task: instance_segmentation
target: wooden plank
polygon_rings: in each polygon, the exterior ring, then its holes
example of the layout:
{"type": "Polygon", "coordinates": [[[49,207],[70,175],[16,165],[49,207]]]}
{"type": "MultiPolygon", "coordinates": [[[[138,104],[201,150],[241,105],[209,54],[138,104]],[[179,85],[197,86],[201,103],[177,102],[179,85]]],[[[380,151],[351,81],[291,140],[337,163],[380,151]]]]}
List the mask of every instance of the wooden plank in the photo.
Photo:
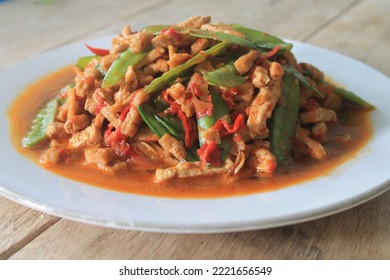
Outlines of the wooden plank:
{"type": "Polygon", "coordinates": [[[62,220],[54,225],[10,258],[15,259],[24,259],[28,258],[41,259],[372,259],[390,259],[390,238],[388,234],[390,227],[388,220],[390,213],[388,202],[390,198],[390,193],[386,193],[378,198],[340,214],[310,222],[267,230],[222,234],[171,234],[149,233],[110,229],[62,220]]]}
{"type": "Polygon", "coordinates": [[[358,5],[353,6],[350,11],[315,34],[308,39],[309,42],[340,52],[352,57],[372,66],[390,77],[390,68],[388,63],[390,55],[390,17],[388,16],[390,12],[390,1],[384,0],[367,0],[358,5]]]}
{"type": "Polygon", "coordinates": [[[0,197],[0,259],[6,259],[28,243],[45,230],[59,220],[59,218],[53,217],[17,204],[3,197],[0,197]]]}
{"type": "Polygon", "coordinates": [[[221,0],[205,1],[201,1],[181,0],[183,1],[168,1],[146,10],[139,14],[135,13],[129,17],[125,17],[108,27],[92,33],[91,32],[90,36],[98,37],[109,34],[115,34],[119,33],[125,24],[130,24],[134,30],[138,30],[150,24],[164,24],[177,23],[182,21],[193,15],[211,15],[213,22],[233,23],[237,23],[279,36],[286,38],[299,40],[314,32],[321,26],[336,17],[352,4],[358,2],[358,0],[339,1],[335,0],[324,1],[324,0],[315,1],[315,4],[310,0],[286,1],[246,0],[244,4],[242,1],[227,1],[221,0]],[[307,12],[309,8],[311,12],[307,12]]]}
{"type": "Polygon", "coordinates": [[[132,14],[139,13],[150,6],[158,4],[162,0],[136,1],[88,1],[69,0],[65,1],[53,1],[49,3],[45,3],[45,1],[11,1],[0,3],[0,37],[2,43],[0,47],[0,69],[28,57],[70,42],[75,38],[85,36],[92,31],[106,28],[123,17],[127,17],[132,14]]]}
{"type": "Polygon", "coordinates": [[[248,0],[244,5],[251,8],[243,10],[241,1],[192,1],[188,0],[178,1],[164,1],[160,0],[144,1],[111,1],[107,2],[70,0],[68,1],[54,1],[50,4],[44,4],[39,1],[29,1],[23,4],[23,8],[20,7],[20,3],[11,1],[3,3],[0,12],[0,25],[10,27],[0,29],[0,37],[4,43],[0,48],[0,69],[31,56],[76,40],[119,33],[124,24],[133,24],[137,29],[152,23],[171,23],[181,21],[192,15],[212,15],[214,21],[229,22],[235,21],[254,28],[262,29],[267,32],[290,39],[300,39],[310,34],[357,0],[338,1],[334,0],[324,1],[326,0],[316,1],[316,6],[311,13],[306,13],[306,7],[313,5],[311,0],[289,1],[264,1],[248,0]],[[304,22],[310,22],[310,24],[300,24],[304,22]]]}

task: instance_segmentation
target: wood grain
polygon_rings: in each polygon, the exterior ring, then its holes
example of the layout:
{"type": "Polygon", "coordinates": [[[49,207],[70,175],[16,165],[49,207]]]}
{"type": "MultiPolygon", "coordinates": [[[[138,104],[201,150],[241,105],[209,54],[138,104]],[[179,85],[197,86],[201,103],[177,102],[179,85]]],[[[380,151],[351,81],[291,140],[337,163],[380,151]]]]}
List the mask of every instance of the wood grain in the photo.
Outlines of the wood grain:
{"type": "Polygon", "coordinates": [[[390,17],[388,16],[390,11],[390,1],[384,0],[368,0],[356,5],[352,5],[349,11],[342,16],[326,25],[326,26],[308,38],[308,41],[350,56],[367,64],[384,73],[385,75],[390,76],[390,68],[388,63],[390,51],[390,17]]]}
{"type": "Polygon", "coordinates": [[[109,34],[117,34],[125,24],[129,24],[136,30],[148,25],[165,23],[166,24],[179,22],[193,15],[211,15],[213,22],[238,23],[286,38],[301,40],[336,18],[351,6],[359,2],[359,0],[350,0],[344,1],[330,0],[326,1],[322,0],[314,1],[310,0],[288,1],[254,0],[246,0],[244,5],[242,1],[226,1],[222,0],[206,1],[176,0],[161,2],[140,13],[135,13],[130,16],[122,18],[110,26],[89,34],[90,36],[97,37],[109,34]],[[310,12],[306,11],[310,8],[310,12]]]}
{"type": "Polygon", "coordinates": [[[47,4],[43,1],[11,1],[0,3],[0,36],[2,44],[0,48],[0,69],[21,60],[50,49],[56,48],[74,41],[78,38],[87,36],[90,33],[111,25],[123,17],[127,17],[132,14],[139,13],[143,10],[162,1],[160,0],[138,1],[116,1],[112,0],[102,1],[89,1],[67,0],[65,1],[53,1],[52,4],[47,4]]]}
{"type": "MultiPolygon", "coordinates": [[[[390,76],[390,67],[387,62],[390,52],[389,18],[390,2],[386,0],[358,0],[338,1],[334,0],[260,1],[251,0],[243,2],[237,1],[162,1],[83,1],[54,1],[53,5],[46,6],[33,1],[27,3],[15,1],[0,4],[0,25],[10,27],[0,29],[0,38],[7,43],[0,46],[0,69],[35,54],[73,41],[119,33],[124,24],[132,24],[135,30],[152,23],[167,23],[180,21],[191,15],[211,15],[214,21],[237,22],[287,38],[305,41],[341,52],[360,60],[390,76]]],[[[336,215],[301,224],[265,230],[223,234],[163,234],[118,230],[88,225],[57,218],[21,206],[4,198],[0,198],[0,258],[23,259],[390,259],[390,224],[388,220],[390,213],[390,193],[388,192],[362,205],[336,215]]]]}
{"type": "Polygon", "coordinates": [[[388,203],[390,196],[389,192],[369,202],[339,214],[313,221],[290,226],[264,230],[223,234],[169,234],[149,233],[119,230],[87,225],[69,221],[61,220],[11,257],[13,259],[23,259],[33,257],[39,259],[374,259],[390,259],[390,224],[387,220],[390,214],[388,203]]]}
{"type": "Polygon", "coordinates": [[[0,196],[0,249],[0,259],[6,259],[35,238],[60,219],[19,205],[0,196]]]}

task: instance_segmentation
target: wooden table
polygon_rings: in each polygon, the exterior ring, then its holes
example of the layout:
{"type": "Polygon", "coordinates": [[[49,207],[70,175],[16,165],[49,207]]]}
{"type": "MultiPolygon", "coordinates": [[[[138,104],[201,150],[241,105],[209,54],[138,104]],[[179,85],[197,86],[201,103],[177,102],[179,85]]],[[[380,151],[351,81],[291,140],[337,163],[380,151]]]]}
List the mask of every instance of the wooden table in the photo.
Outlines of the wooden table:
{"type": "MultiPolygon", "coordinates": [[[[135,30],[151,23],[168,23],[179,22],[192,15],[211,15],[214,21],[241,23],[286,38],[308,42],[346,54],[367,64],[390,76],[390,0],[332,0],[258,1],[254,0],[234,1],[217,0],[213,1],[192,0],[168,1],[161,0],[141,1],[79,1],[75,0],[59,1],[15,1],[0,2],[0,69],[39,53],[73,42],[120,32],[122,25],[129,23],[135,30]]],[[[223,234],[165,234],[120,230],[88,225],[59,218],[29,209],[0,196],[0,259],[390,259],[390,191],[372,200],[350,210],[314,221],[266,230],[223,234]]]]}

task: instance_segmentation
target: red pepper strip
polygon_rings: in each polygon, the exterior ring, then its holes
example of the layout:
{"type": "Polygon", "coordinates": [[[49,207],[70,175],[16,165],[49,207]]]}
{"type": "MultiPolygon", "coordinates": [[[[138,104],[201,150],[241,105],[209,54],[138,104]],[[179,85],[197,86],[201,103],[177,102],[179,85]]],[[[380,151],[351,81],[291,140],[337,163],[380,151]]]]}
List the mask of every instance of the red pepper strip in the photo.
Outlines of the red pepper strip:
{"type": "Polygon", "coordinates": [[[114,129],[110,127],[105,131],[104,136],[104,140],[106,145],[111,147],[115,147],[118,143],[125,140],[126,136],[120,132],[120,127],[116,128],[118,129],[112,130],[114,129]]]}
{"type": "Polygon", "coordinates": [[[178,112],[178,116],[182,123],[185,131],[185,144],[187,148],[191,147],[193,144],[196,138],[195,125],[195,121],[191,118],[187,118],[185,114],[180,110],[178,112]]]}
{"type": "Polygon", "coordinates": [[[108,49],[104,49],[96,48],[92,47],[87,44],[84,45],[93,53],[97,55],[104,56],[109,54],[109,50],[108,49]]]}
{"type": "Polygon", "coordinates": [[[181,122],[183,126],[185,134],[185,140],[184,138],[185,146],[188,148],[192,146],[196,138],[195,123],[193,119],[191,118],[187,118],[187,116],[181,111],[180,106],[176,103],[175,103],[170,106],[169,111],[173,114],[177,114],[177,115],[181,122]]]}
{"type": "Polygon", "coordinates": [[[119,117],[119,119],[123,122],[125,119],[128,113],[129,112],[132,105],[133,104],[129,104],[129,105],[124,108],[124,109],[121,113],[119,117]]]}
{"type": "Polygon", "coordinates": [[[208,143],[205,143],[202,147],[197,150],[197,153],[203,165],[210,164],[217,167],[221,165],[220,158],[221,160],[221,151],[218,145],[215,141],[212,141],[208,143]]]}
{"type": "Polygon", "coordinates": [[[273,56],[279,51],[281,47],[278,45],[276,46],[270,51],[266,52],[261,55],[261,59],[268,59],[273,56]]]}
{"type": "Polygon", "coordinates": [[[184,37],[183,34],[179,33],[173,28],[170,28],[166,29],[160,32],[163,34],[167,34],[166,35],[174,37],[176,40],[181,41],[183,38],[184,37]]]}
{"type": "Polygon", "coordinates": [[[131,150],[130,144],[126,142],[126,137],[121,131],[119,126],[115,131],[112,127],[108,127],[104,134],[104,140],[106,145],[113,148],[116,154],[117,158],[123,161],[130,160],[128,159],[132,158],[139,156],[131,150]]]}
{"type": "Polygon", "coordinates": [[[228,124],[225,119],[221,119],[223,118],[218,119],[213,128],[214,129],[218,130],[221,137],[223,137],[227,135],[233,134],[235,133],[244,126],[244,118],[242,114],[238,114],[233,124],[231,125],[228,124]]]}

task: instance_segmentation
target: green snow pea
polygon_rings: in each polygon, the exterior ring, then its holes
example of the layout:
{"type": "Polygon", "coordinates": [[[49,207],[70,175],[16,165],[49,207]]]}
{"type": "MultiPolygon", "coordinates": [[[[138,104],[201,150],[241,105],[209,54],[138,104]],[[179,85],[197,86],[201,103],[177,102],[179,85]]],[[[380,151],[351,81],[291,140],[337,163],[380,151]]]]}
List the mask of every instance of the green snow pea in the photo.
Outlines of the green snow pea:
{"type": "MultiPolygon", "coordinates": [[[[348,90],[341,87],[336,86],[332,85],[333,87],[333,93],[340,96],[343,100],[353,105],[360,107],[364,109],[371,110],[375,109],[375,106],[371,104],[357,95],[353,92],[348,90]]],[[[330,83],[329,83],[324,80],[317,80],[318,83],[330,85],[330,83]]]]}
{"type": "MultiPolygon", "coordinates": [[[[178,117],[172,116],[159,116],[157,111],[153,107],[148,104],[143,104],[138,106],[138,110],[142,118],[146,124],[152,131],[156,135],[160,138],[164,136],[166,133],[174,137],[184,143],[184,129],[181,122],[178,117]]],[[[195,146],[190,148],[186,149],[187,153],[186,160],[189,161],[195,161],[199,160],[199,159],[196,153],[195,146]]]]}
{"type": "Polygon", "coordinates": [[[236,69],[233,64],[234,63],[229,63],[224,66],[213,71],[212,71],[205,73],[204,78],[208,83],[209,84],[215,86],[221,86],[231,88],[241,85],[245,82],[245,78],[243,76],[239,75],[236,69]]]}
{"type": "Polygon", "coordinates": [[[232,24],[231,26],[237,31],[241,32],[242,34],[246,36],[246,38],[260,50],[271,50],[277,46],[281,46],[280,47],[282,51],[288,50],[292,50],[293,44],[284,42],[284,41],[279,38],[261,31],[256,30],[248,28],[238,24],[232,24]]]}
{"type": "Polygon", "coordinates": [[[354,105],[361,107],[365,109],[371,110],[375,109],[375,106],[366,101],[354,93],[350,91],[340,87],[335,86],[333,90],[333,92],[341,97],[346,101],[354,105]]]}
{"type": "Polygon", "coordinates": [[[317,97],[322,98],[324,98],[324,94],[314,87],[308,82],[303,74],[302,74],[292,66],[288,65],[285,65],[284,68],[285,72],[288,72],[294,75],[304,87],[311,89],[317,97]]]}
{"type": "Polygon", "coordinates": [[[130,48],[129,48],[120,55],[112,64],[108,70],[105,76],[102,84],[102,88],[107,88],[112,86],[118,82],[125,74],[129,66],[133,65],[134,66],[135,65],[143,59],[147,54],[147,52],[135,53],[134,54],[130,48]]]}
{"type": "Polygon", "coordinates": [[[34,118],[31,126],[29,131],[22,141],[22,146],[25,148],[31,148],[35,147],[44,142],[47,138],[46,132],[49,124],[53,122],[55,118],[59,104],[57,97],[47,102],[40,110],[39,110],[37,114],[34,118]]]}
{"type": "Polygon", "coordinates": [[[179,28],[171,25],[150,25],[145,27],[144,26],[143,30],[151,33],[155,35],[157,35],[161,33],[161,32],[170,28],[175,28],[175,31],[177,28],[179,28]]]}
{"type": "Polygon", "coordinates": [[[295,136],[295,133],[298,120],[299,107],[300,91],[298,82],[293,73],[286,71],[283,77],[282,90],[280,100],[275,107],[271,120],[269,141],[270,139],[271,149],[272,153],[276,156],[278,166],[285,164],[290,156],[292,147],[292,141],[295,136]]]}
{"type": "Polygon", "coordinates": [[[144,28],[144,30],[148,31],[156,35],[160,34],[161,32],[170,28],[174,29],[181,34],[199,38],[203,38],[208,39],[215,40],[223,42],[227,42],[244,47],[252,49],[257,49],[256,45],[246,39],[232,34],[221,32],[214,32],[195,28],[164,25],[152,25],[144,28]]]}
{"type": "Polygon", "coordinates": [[[77,60],[76,64],[80,69],[84,70],[90,61],[96,58],[97,58],[97,59],[101,57],[101,56],[96,55],[94,56],[89,56],[81,57],[77,60]]]}
{"type": "MultiPolygon", "coordinates": [[[[371,110],[375,109],[375,106],[371,104],[357,95],[353,92],[341,87],[333,85],[322,79],[315,79],[316,82],[320,84],[325,84],[333,86],[333,92],[343,98],[343,100],[351,104],[355,105],[364,109],[371,110]]],[[[310,76],[308,77],[313,78],[311,74],[309,72],[305,72],[305,75],[310,76]]]]}

